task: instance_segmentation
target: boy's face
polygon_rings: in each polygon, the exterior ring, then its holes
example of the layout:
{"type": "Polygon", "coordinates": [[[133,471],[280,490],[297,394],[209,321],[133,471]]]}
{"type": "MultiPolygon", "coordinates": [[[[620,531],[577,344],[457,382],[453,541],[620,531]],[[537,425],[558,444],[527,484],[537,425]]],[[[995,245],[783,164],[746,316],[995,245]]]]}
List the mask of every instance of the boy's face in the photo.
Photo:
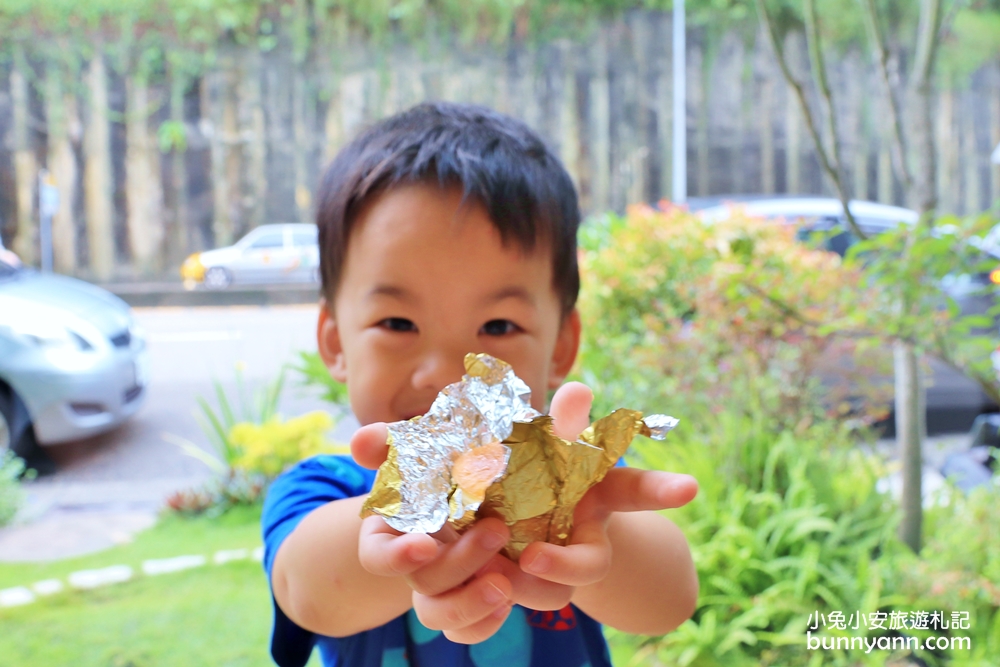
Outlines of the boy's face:
{"type": "Polygon", "coordinates": [[[562,318],[559,299],[553,287],[551,251],[542,243],[529,255],[513,242],[505,247],[482,205],[472,202],[461,205],[461,189],[424,184],[395,186],[367,203],[358,214],[350,239],[335,301],[321,309],[318,331],[319,351],[334,378],[347,384],[351,407],[361,424],[398,421],[426,413],[441,388],[462,378],[466,353],[486,352],[509,363],[532,390],[532,406],[542,411],[547,391],[560,385],[573,364],[579,344],[580,326],[576,311],[562,318]]]}

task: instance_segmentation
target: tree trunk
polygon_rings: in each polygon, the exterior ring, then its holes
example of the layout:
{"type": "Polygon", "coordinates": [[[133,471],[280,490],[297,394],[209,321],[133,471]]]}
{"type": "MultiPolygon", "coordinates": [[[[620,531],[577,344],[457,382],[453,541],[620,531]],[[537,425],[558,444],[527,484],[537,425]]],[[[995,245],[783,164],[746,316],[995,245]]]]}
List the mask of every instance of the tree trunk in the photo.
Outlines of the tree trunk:
{"type": "Polygon", "coordinates": [[[877,183],[877,198],[880,203],[887,204],[895,204],[893,174],[891,151],[888,145],[888,140],[883,139],[880,144],[880,148],[878,156],[877,183]]]}
{"type": "Polygon", "coordinates": [[[916,552],[920,551],[922,524],[922,459],[921,444],[924,438],[925,424],[925,394],[917,354],[911,345],[900,342],[894,346],[896,433],[901,465],[902,483],[902,507],[903,515],[899,528],[900,538],[916,552]]]}
{"type": "MultiPolygon", "coordinates": [[[[910,102],[908,111],[911,115],[909,148],[914,177],[908,195],[909,204],[921,215],[921,224],[932,224],[937,202],[935,183],[936,169],[936,149],[933,134],[932,115],[931,80],[938,41],[941,9],[940,0],[921,0],[921,13],[909,92],[910,102]]],[[[922,447],[926,430],[925,391],[922,384],[915,350],[905,348],[896,354],[896,410],[902,428],[898,430],[897,443],[903,468],[903,490],[902,505],[904,514],[900,527],[901,538],[918,554],[921,548],[922,501],[921,486],[922,464],[922,447]]]]}
{"type": "Polygon", "coordinates": [[[965,196],[964,211],[965,215],[974,215],[982,212],[980,171],[983,152],[978,144],[975,120],[976,97],[975,92],[970,90],[965,93],[966,103],[962,105],[961,123],[962,127],[962,151],[965,170],[964,179],[965,183],[964,192],[965,196]]]}
{"type": "Polygon", "coordinates": [[[72,275],[76,270],[77,249],[76,244],[76,224],[74,206],[78,172],[73,144],[79,140],[80,131],[76,95],[64,89],[63,72],[57,62],[49,62],[46,74],[46,113],[49,136],[48,149],[48,166],[56,185],[60,202],[59,207],[52,220],[53,265],[56,272],[72,275]]]}
{"type": "MultiPolygon", "coordinates": [[[[785,188],[786,193],[798,194],[802,192],[802,121],[799,103],[790,87],[786,89],[785,138],[785,153],[786,157],[785,168],[786,175],[785,188]]],[[[801,47],[801,36],[797,33],[790,33],[785,40],[785,52],[789,60],[789,65],[794,68],[805,56],[801,47]]],[[[799,76],[800,72],[792,70],[795,76],[799,76]]]]}
{"type": "Polygon", "coordinates": [[[606,211],[610,206],[610,96],[608,74],[608,57],[606,28],[601,28],[592,52],[594,73],[589,85],[590,113],[591,126],[590,130],[593,180],[592,185],[591,212],[598,213],[606,211]]]}
{"type": "Polygon", "coordinates": [[[133,72],[126,79],[127,106],[126,111],[126,155],[125,160],[127,219],[128,234],[131,258],[136,269],[143,275],[152,275],[162,270],[163,216],[163,194],[162,190],[159,152],[149,127],[149,87],[145,75],[133,72]]]}
{"type": "Polygon", "coordinates": [[[696,84],[690,87],[694,98],[692,102],[698,107],[698,114],[695,138],[697,159],[696,184],[696,192],[698,196],[704,197],[709,194],[710,182],[709,158],[710,150],[709,136],[710,88],[711,55],[705,47],[700,46],[694,50],[690,59],[690,67],[696,71],[697,76],[689,77],[688,82],[696,84]]]}
{"type": "MultiPolygon", "coordinates": [[[[994,88],[989,97],[990,119],[990,147],[991,151],[1000,145],[1000,63],[993,66],[993,76],[994,88]]],[[[991,165],[991,186],[990,201],[996,216],[1000,214],[1000,164],[991,165]]]]}
{"type": "MultiPolygon", "coordinates": [[[[172,219],[167,240],[167,256],[169,264],[179,263],[182,259],[194,246],[190,237],[190,224],[187,165],[187,144],[186,139],[182,148],[174,145],[171,160],[172,219]]],[[[170,120],[178,127],[185,127],[185,94],[190,79],[179,60],[171,62],[169,74],[170,78],[170,120]]]]}
{"type": "Polygon", "coordinates": [[[671,30],[670,23],[664,19],[660,24],[660,29],[656,37],[657,43],[661,45],[657,50],[657,75],[656,114],[659,137],[659,143],[657,147],[660,153],[660,181],[659,186],[661,199],[670,199],[672,195],[672,144],[673,140],[672,133],[673,114],[672,109],[672,66],[669,55],[671,50],[667,38],[671,30]]]}
{"type": "Polygon", "coordinates": [[[30,127],[30,100],[27,67],[23,53],[18,45],[15,52],[14,63],[10,75],[11,102],[13,109],[13,122],[11,134],[15,181],[16,231],[13,248],[25,264],[35,264],[37,257],[37,247],[34,200],[38,173],[35,154],[32,145],[30,127]]]}
{"type": "Polygon", "coordinates": [[[243,122],[247,148],[248,220],[250,227],[256,227],[267,222],[267,201],[268,195],[267,170],[267,144],[266,127],[261,86],[261,58],[259,49],[250,47],[244,60],[246,67],[241,85],[244,113],[243,122]]]}
{"type": "Polygon", "coordinates": [[[106,281],[113,276],[115,257],[113,189],[113,179],[108,111],[107,75],[102,52],[98,51],[90,63],[87,78],[90,100],[88,120],[85,133],[84,203],[87,231],[89,266],[92,274],[97,280],[106,281]]]}
{"type": "Polygon", "coordinates": [[[294,67],[293,82],[292,116],[294,148],[293,160],[295,184],[295,201],[297,209],[297,222],[306,222],[312,218],[312,190],[310,176],[314,170],[309,168],[312,162],[311,127],[309,120],[312,116],[310,109],[312,99],[304,70],[306,63],[299,63],[294,67]]]}
{"type": "Polygon", "coordinates": [[[211,177],[214,210],[212,224],[213,241],[216,247],[232,245],[238,227],[240,182],[239,130],[236,91],[238,79],[233,45],[224,45],[220,50],[219,62],[215,70],[209,73],[204,79],[203,102],[205,106],[202,117],[210,119],[211,177]]]}
{"type": "Polygon", "coordinates": [[[776,179],[774,135],[772,115],[774,107],[774,82],[768,77],[762,82],[761,91],[761,100],[759,122],[761,162],[761,188],[763,193],[772,194],[776,192],[776,179]]]}
{"type": "Polygon", "coordinates": [[[943,212],[952,213],[957,213],[957,198],[955,176],[958,171],[958,138],[954,131],[954,110],[955,92],[950,86],[940,94],[937,136],[941,150],[941,159],[938,164],[937,175],[937,185],[940,198],[940,207],[943,212]]]}
{"type": "Polygon", "coordinates": [[[785,165],[786,179],[785,193],[796,194],[801,193],[801,129],[800,114],[797,101],[790,90],[786,93],[785,138],[785,151],[786,161],[785,165]]]}
{"type": "Polygon", "coordinates": [[[578,123],[576,81],[572,53],[568,46],[564,49],[562,58],[563,68],[561,74],[563,82],[561,98],[559,102],[560,154],[562,161],[578,189],[581,181],[581,173],[579,168],[580,154],[579,128],[578,123]]]}

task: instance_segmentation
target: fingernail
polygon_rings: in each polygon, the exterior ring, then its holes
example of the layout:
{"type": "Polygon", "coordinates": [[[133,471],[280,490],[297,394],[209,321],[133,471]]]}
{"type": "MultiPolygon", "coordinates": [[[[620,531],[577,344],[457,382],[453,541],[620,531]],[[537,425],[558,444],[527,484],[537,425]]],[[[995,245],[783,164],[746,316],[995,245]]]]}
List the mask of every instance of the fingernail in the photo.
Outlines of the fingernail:
{"type": "Polygon", "coordinates": [[[500,607],[492,613],[492,616],[496,618],[501,619],[505,618],[510,611],[513,603],[509,603],[500,607]]]}
{"type": "Polygon", "coordinates": [[[409,548],[406,553],[409,560],[414,563],[422,563],[430,560],[434,555],[422,552],[414,548],[409,548]]]}
{"type": "Polygon", "coordinates": [[[504,546],[506,542],[506,537],[498,533],[491,531],[486,531],[479,538],[480,545],[484,548],[491,551],[497,550],[504,546]]]}
{"type": "Polygon", "coordinates": [[[534,573],[539,574],[547,572],[551,566],[551,559],[543,553],[539,553],[525,565],[525,569],[534,573]]]}
{"type": "Polygon", "coordinates": [[[496,586],[489,582],[483,592],[483,598],[487,604],[494,605],[506,599],[506,594],[496,586]]]}

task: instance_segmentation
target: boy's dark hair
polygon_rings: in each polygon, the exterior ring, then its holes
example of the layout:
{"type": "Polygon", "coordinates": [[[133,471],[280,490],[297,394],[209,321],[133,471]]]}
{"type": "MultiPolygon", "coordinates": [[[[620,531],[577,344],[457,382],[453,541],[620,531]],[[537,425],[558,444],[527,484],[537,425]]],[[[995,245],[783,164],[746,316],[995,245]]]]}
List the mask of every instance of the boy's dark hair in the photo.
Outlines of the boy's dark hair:
{"type": "Polygon", "coordinates": [[[323,176],[319,189],[317,219],[323,294],[332,300],[338,287],[353,223],[362,204],[381,192],[401,183],[432,182],[444,187],[462,186],[465,200],[472,198],[482,203],[505,244],[512,240],[529,252],[540,241],[549,243],[553,260],[553,286],[559,297],[564,317],[576,304],[579,288],[576,241],[580,215],[576,191],[566,170],[537,134],[523,122],[481,106],[440,102],[422,104],[375,124],[340,151],[323,176]]]}

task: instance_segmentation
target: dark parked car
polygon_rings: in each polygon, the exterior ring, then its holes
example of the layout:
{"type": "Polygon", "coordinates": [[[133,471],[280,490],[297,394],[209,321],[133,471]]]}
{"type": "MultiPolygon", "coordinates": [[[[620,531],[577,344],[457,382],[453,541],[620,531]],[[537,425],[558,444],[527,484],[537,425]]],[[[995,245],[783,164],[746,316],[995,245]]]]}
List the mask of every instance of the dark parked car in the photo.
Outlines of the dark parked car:
{"type": "MultiPolygon", "coordinates": [[[[842,255],[857,240],[848,227],[842,203],[835,198],[791,196],[787,197],[738,195],[733,197],[697,198],[689,201],[689,208],[707,222],[724,219],[738,209],[748,215],[799,225],[801,237],[820,232],[826,235],[827,248],[842,255]]],[[[933,373],[927,388],[928,429],[932,432],[967,430],[977,415],[996,408],[977,383],[939,361],[931,358],[930,363],[933,373]]],[[[966,313],[984,313],[996,303],[996,297],[985,288],[1000,281],[1000,271],[985,274],[949,276],[942,286],[966,313]]],[[[853,200],[849,205],[857,223],[864,233],[872,235],[894,228],[901,224],[915,224],[918,219],[917,213],[909,209],[870,202],[853,200]]],[[[1000,259],[1000,251],[987,237],[982,250],[1000,259]]]]}

